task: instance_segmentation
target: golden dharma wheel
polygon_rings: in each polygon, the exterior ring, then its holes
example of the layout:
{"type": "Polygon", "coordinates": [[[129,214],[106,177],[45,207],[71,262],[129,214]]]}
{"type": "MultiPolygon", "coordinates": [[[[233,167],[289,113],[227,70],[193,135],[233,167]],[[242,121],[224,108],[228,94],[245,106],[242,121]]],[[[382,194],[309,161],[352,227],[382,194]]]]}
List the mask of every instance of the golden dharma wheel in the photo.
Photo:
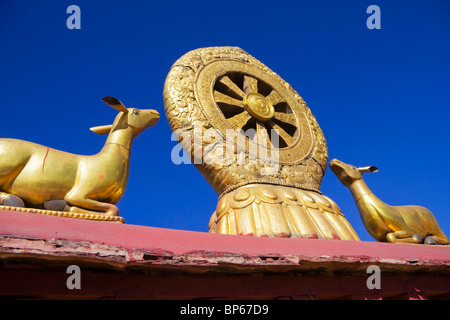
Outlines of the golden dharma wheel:
{"type": "Polygon", "coordinates": [[[319,125],[304,101],[292,87],[266,66],[241,49],[234,47],[214,47],[194,50],[181,57],[172,67],[167,77],[164,89],[164,98],[166,114],[173,131],[179,133],[178,137],[180,142],[197,167],[204,175],[219,194],[230,188],[251,182],[273,183],[293,186],[318,191],[326,166],[328,158],[326,143],[319,125]],[[211,132],[215,133],[215,139],[211,139],[211,132]],[[198,149],[197,143],[203,147],[198,149]],[[230,135],[234,140],[230,142],[230,135]]]}
{"type": "MultiPolygon", "coordinates": [[[[229,228],[230,220],[228,214],[238,212],[228,205],[223,203],[242,187],[257,188],[264,184],[265,195],[269,193],[269,188],[280,200],[285,192],[279,188],[293,188],[315,193],[321,197],[319,187],[327,166],[328,156],[325,138],[315,118],[301,96],[286,82],[272,70],[240,48],[234,47],[211,47],[190,51],[175,62],[167,76],[164,88],[164,101],[166,114],[170,125],[179,142],[194,164],[220,196],[218,208],[231,208],[230,210],[215,212],[210,223],[210,231],[235,234],[241,234],[238,229],[229,228]],[[228,227],[218,227],[220,221],[228,223],[228,227]]],[[[248,224],[253,224],[253,231],[243,233],[257,235],[267,235],[302,236],[301,232],[296,231],[293,223],[272,222],[278,225],[284,225],[283,230],[276,227],[268,227],[271,223],[269,217],[282,217],[275,213],[265,217],[264,227],[257,228],[254,222],[259,219],[253,214],[231,219],[241,225],[246,220],[248,224]]],[[[312,221],[307,237],[329,238],[320,234],[333,234],[332,238],[341,238],[334,231],[319,233],[311,229],[322,228],[312,221]]],[[[252,198],[259,199],[252,210],[269,208],[263,200],[264,196],[252,198]]],[[[294,192],[296,198],[295,205],[300,206],[306,198],[294,192]]],[[[342,215],[338,209],[335,214],[342,215]]],[[[309,214],[301,211],[300,215],[309,214]]],[[[334,205],[329,208],[338,208],[334,205]]]]}

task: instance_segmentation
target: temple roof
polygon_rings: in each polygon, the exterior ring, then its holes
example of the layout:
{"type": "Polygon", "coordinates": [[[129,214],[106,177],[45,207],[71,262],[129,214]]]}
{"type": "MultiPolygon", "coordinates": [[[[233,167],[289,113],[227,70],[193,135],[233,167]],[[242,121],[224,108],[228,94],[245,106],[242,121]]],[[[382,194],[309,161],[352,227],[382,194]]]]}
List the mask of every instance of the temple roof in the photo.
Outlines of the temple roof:
{"type": "Polygon", "coordinates": [[[273,299],[279,297],[324,299],[349,297],[358,298],[371,296],[384,298],[414,295],[427,298],[448,297],[450,290],[450,247],[338,240],[234,236],[78,219],[9,211],[0,211],[0,275],[1,279],[0,296],[5,297],[73,298],[80,297],[100,299],[111,297],[156,299],[191,298],[255,298],[273,299]],[[66,268],[70,265],[77,265],[82,269],[83,289],[78,292],[66,289],[66,268]],[[374,264],[380,268],[382,276],[382,286],[380,290],[368,290],[366,283],[368,276],[367,267],[374,264]],[[46,281],[47,285],[42,287],[42,281],[46,281]]]}

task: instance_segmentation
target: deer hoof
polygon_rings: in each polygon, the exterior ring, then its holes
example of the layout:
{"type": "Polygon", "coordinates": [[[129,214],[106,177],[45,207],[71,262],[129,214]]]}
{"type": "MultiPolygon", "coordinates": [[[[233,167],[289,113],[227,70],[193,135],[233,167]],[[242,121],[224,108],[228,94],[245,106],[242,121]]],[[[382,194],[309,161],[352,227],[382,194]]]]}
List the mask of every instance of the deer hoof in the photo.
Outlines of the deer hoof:
{"type": "Polygon", "coordinates": [[[105,215],[108,216],[119,216],[119,214],[118,210],[109,210],[107,211],[106,211],[105,215]]]}
{"type": "Polygon", "coordinates": [[[423,237],[422,236],[418,234],[414,234],[413,236],[412,234],[412,238],[416,241],[413,242],[418,243],[422,243],[423,239],[423,237]]]}
{"type": "Polygon", "coordinates": [[[437,244],[436,239],[432,236],[427,236],[424,241],[424,244],[431,245],[435,245],[437,244]]]}
{"type": "Polygon", "coordinates": [[[65,200],[51,200],[44,203],[44,207],[46,210],[57,211],[66,211],[67,203],[65,200]]]}
{"type": "Polygon", "coordinates": [[[25,205],[22,199],[15,195],[10,195],[6,197],[3,202],[3,205],[15,207],[25,207],[25,205]]]}

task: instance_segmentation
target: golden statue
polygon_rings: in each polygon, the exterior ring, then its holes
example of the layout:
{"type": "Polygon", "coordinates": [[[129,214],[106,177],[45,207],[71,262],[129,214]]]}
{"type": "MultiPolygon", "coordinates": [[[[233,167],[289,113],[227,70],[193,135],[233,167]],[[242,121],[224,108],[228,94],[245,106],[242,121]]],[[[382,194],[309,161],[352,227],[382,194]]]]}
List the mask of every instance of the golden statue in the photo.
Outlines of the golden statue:
{"type": "Polygon", "coordinates": [[[104,135],[109,134],[104,146],[98,154],[90,156],[76,155],[42,146],[31,142],[13,139],[0,139],[0,205],[17,207],[25,205],[32,208],[24,211],[46,214],[52,214],[72,217],[123,222],[116,204],[121,198],[124,193],[128,178],[130,151],[133,139],[146,129],[156,124],[159,118],[159,113],[154,110],[141,110],[133,108],[127,109],[118,99],[111,97],[103,97],[103,101],[120,112],[116,117],[112,125],[108,125],[90,128],[93,132],[104,135]]]}
{"type": "Polygon", "coordinates": [[[435,244],[448,244],[449,240],[441,230],[436,220],[431,212],[426,208],[419,206],[390,206],[383,202],[374,195],[362,179],[363,172],[375,172],[379,169],[373,166],[357,168],[356,167],[342,162],[334,158],[330,163],[330,168],[336,175],[343,185],[349,188],[354,198],[364,224],[369,233],[378,241],[435,244]]]}
{"type": "Polygon", "coordinates": [[[191,160],[219,195],[218,205],[210,220],[210,232],[242,235],[360,240],[336,204],[320,192],[319,187],[327,166],[328,154],[325,138],[315,118],[304,101],[292,87],[266,66],[238,47],[212,47],[194,50],[184,55],[174,63],[166,79],[164,90],[165,111],[172,130],[191,160]]]}

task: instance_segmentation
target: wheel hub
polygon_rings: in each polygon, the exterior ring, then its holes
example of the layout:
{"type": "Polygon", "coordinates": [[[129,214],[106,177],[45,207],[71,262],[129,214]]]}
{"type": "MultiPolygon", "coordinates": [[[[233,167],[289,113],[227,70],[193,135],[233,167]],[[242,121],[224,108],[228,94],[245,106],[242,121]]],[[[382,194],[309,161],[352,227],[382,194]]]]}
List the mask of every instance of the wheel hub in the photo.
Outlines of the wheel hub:
{"type": "Polygon", "coordinates": [[[243,100],[244,106],[249,114],[259,121],[264,122],[270,120],[274,116],[275,110],[273,104],[261,94],[252,92],[247,94],[246,95],[243,100]]]}

